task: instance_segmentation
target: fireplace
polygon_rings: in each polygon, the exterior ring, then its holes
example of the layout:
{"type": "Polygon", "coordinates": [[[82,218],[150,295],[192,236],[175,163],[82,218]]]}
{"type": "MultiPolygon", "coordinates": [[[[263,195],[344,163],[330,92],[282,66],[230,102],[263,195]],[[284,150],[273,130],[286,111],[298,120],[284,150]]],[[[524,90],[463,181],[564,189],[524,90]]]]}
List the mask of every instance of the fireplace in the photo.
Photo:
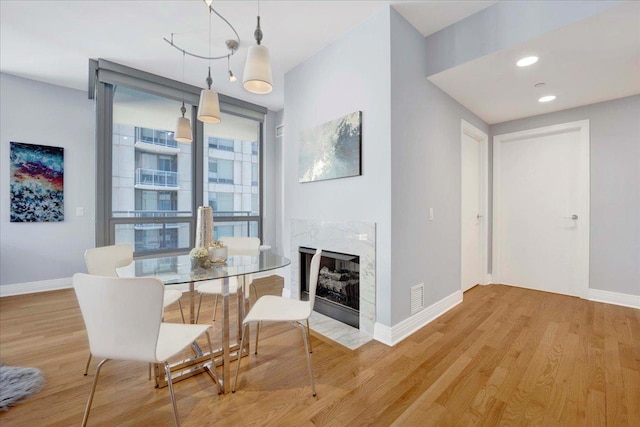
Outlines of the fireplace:
{"type": "MultiPolygon", "coordinates": [[[[360,286],[359,279],[360,271],[359,256],[323,250],[320,265],[320,269],[316,291],[316,297],[313,310],[359,329],[360,286]]],[[[312,248],[299,247],[300,259],[300,291],[303,299],[308,299],[309,272],[311,260],[316,250],[312,248]]]]}

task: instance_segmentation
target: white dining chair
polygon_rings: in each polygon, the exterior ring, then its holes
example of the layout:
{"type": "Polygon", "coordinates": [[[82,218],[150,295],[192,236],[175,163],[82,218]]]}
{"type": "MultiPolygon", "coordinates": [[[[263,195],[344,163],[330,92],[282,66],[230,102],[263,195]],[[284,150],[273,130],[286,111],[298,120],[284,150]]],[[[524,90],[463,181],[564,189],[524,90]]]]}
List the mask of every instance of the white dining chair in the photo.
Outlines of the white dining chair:
{"type": "Polygon", "coordinates": [[[164,284],[158,279],[153,277],[145,278],[125,278],[98,276],[78,273],[73,276],[73,285],[80,307],[88,335],[91,354],[103,359],[97,366],[93,383],[84,414],[82,425],[87,423],[101,368],[108,360],[122,360],[164,364],[173,408],[175,426],[179,426],[178,412],[168,360],[176,355],[195,342],[201,335],[206,335],[211,356],[211,364],[209,368],[215,381],[219,394],[220,390],[208,327],[204,325],[169,323],[162,322],[163,314],[164,284]]]}
{"type": "MultiPolygon", "coordinates": [[[[87,249],[84,254],[85,265],[89,274],[110,277],[118,277],[117,268],[127,266],[133,262],[133,249],[131,244],[120,244],[100,247],[87,249]]],[[[178,290],[165,289],[163,296],[163,307],[165,308],[177,302],[178,302],[183,323],[185,323],[184,315],[181,303],[182,292],[178,290]]],[[[84,375],[87,375],[92,356],[90,353],[85,370],[84,375]]]]}
{"type": "MultiPolygon", "coordinates": [[[[260,239],[255,237],[222,237],[218,240],[227,248],[227,256],[254,256],[259,254],[260,246],[260,239]]],[[[199,293],[199,298],[198,307],[196,315],[196,323],[198,322],[203,296],[210,295],[215,297],[213,316],[213,322],[216,318],[218,299],[222,294],[222,279],[215,280],[210,280],[199,283],[195,290],[199,293]]],[[[253,282],[253,277],[250,273],[242,277],[244,288],[245,299],[249,300],[249,290],[253,289],[254,295],[257,299],[257,292],[253,282]]],[[[229,278],[229,294],[236,294],[239,284],[237,275],[229,278]]]]}
{"type": "MultiPolygon", "coordinates": [[[[257,325],[256,332],[255,354],[257,355],[260,324],[264,322],[270,323],[281,322],[288,322],[301,329],[313,395],[316,396],[309,346],[310,339],[308,325],[308,320],[313,310],[321,257],[321,249],[317,249],[311,261],[309,283],[309,297],[308,301],[295,300],[279,296],[269,295],[262,296],[256,301],[243,321],[243,330],[240,349],[244,349],[244,343],[248,335],[250,325],[254,323],[257,325]],[[307,328],[301,323],[307,321],[307,328]]],[[[242,351],[238,352],[238,362],[232,392],[235,392],[237,383],[242,351]]]]}

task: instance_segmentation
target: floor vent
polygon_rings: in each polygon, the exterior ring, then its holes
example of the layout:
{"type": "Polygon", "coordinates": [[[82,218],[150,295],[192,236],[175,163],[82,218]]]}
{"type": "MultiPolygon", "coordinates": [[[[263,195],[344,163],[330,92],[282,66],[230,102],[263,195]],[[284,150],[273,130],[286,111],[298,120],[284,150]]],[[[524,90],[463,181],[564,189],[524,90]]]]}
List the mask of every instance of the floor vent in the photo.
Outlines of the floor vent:
{"type": "Polygon", "coordinates": [[[420,284],[411,288],[411,315],[413,315],[420,311],[424,308],[424,284],[420,284]]]}

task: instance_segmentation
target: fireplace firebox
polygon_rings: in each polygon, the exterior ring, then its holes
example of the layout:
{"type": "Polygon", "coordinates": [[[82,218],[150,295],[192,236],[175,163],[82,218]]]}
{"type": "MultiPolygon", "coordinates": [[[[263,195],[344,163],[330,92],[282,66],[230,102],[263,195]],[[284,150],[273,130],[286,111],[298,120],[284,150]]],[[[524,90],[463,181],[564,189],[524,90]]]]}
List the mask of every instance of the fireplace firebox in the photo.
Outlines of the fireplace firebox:
{"type": "MultiPolygon", "coordinates": [[[[316,291],[314,310],[359,329],[359,256],[328,251],[323,250],[320,265],[320,269],[316,291]]],[[[312,248],[300,247],[300,290],[303,299],[308,300],[309,274],[311,260],[316,250],[312,248]]]]}

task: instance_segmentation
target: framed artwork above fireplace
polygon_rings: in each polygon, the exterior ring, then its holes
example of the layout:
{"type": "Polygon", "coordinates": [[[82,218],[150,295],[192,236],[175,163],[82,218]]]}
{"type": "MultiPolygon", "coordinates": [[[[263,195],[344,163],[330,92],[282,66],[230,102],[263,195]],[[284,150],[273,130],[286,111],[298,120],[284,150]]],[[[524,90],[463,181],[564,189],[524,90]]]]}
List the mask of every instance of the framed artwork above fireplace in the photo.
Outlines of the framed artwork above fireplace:
{"type": "Polygon", "coordinates": [[[362,112],[358,111],[322,124],[312,129],[301,132],[299,140],[299,182],[303,183],[308,182],[348,177],[361,175],[361,134],[362,112]]]}

